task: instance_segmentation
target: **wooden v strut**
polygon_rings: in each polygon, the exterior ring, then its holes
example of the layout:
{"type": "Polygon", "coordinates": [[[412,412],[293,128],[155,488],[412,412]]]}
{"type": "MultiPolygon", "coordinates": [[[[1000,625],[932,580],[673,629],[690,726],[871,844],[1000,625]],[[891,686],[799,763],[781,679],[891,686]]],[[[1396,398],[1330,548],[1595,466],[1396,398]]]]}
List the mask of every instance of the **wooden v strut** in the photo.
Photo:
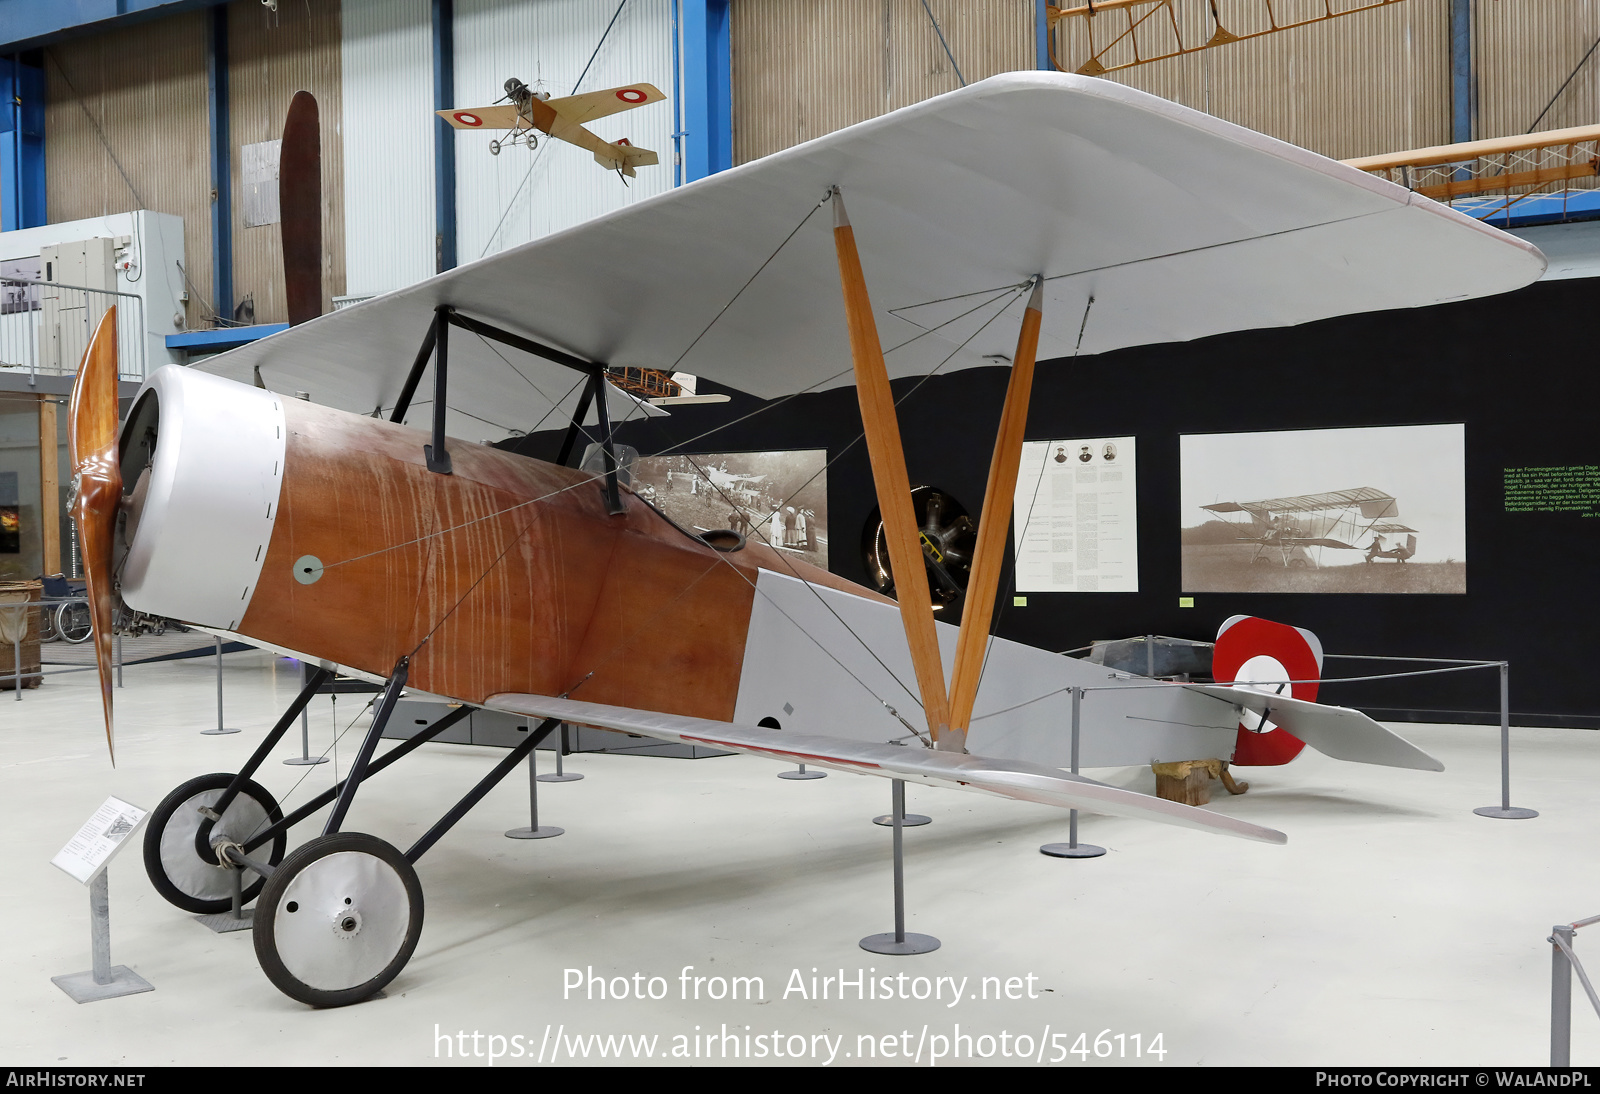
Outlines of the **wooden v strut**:
{"type": "Polygon", "coordinates": [[[1019,337],[988,479],[949,692],[945,680],[918,530],[891,389],[850,222],[837,186],[834,190],[835,234],[859,402],[896,590],[919,689],[936,749],[964,752],[987,642],[1009,526],[1008,512],[1016,486],[1042,318],[1042,275],[1035,279],[1019,337]]]}

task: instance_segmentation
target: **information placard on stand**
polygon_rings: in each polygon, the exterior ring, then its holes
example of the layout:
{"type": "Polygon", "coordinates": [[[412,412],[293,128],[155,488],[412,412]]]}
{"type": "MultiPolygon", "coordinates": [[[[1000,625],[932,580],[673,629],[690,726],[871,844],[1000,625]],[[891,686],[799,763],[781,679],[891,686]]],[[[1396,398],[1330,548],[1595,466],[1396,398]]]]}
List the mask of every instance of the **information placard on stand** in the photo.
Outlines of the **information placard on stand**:
{"type": "Polygon", "coordinates": [[[125,966],[110,965],[109,903],[106,866],[142,824],[148,812],[113,796],[105,801],[50,862],[89,889],[92,962],[91,970],[51,978],[53,982],[78,1003],[94,1001],[153,990],[153,985],[125,966]]]}

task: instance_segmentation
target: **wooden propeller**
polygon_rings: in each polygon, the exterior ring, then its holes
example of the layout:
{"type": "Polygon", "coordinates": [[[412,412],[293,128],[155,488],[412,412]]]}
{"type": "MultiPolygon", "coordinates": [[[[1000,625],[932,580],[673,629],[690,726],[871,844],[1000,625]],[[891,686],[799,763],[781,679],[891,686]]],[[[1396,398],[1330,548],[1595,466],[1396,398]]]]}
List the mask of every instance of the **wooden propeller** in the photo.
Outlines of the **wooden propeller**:
{"type": "Polygon", "coordinates": [[[293,96],[284,127],[280,152],[280,214],[288,319],[293,326],[320,316],[322,310],[323,266],[321,170],[318,104],[312,94],[302,89],[293,96]]]}
{"type": "Polygon", "coordinates": [[[114,536],[122,498],[122,478],[118,457],[118,366],[115,306],[102,317],[79,367],[70,402],[69,452],[74,470],[71,513],[77,528],[87,581],[93,640],[96,654],[109,750],[114,765],[112,677],[113,667],[112,642],[114,599],[114,536]]]}

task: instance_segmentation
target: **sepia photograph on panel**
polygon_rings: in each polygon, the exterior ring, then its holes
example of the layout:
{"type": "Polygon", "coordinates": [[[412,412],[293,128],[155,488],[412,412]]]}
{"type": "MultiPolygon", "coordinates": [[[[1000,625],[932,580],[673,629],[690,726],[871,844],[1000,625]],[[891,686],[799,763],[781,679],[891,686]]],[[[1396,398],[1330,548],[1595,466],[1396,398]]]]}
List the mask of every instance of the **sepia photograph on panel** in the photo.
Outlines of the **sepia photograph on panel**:
{"type": "Polygon", "coordinates": [[[1462,594],[1466,593],[1466,546],[1464,428],[1463,424],[1182,435],[1180,439],[1182,591],[1211,592],[1462,594]]]}
{"type": "Polygon", "coordinates": [[[729,527],[751,540],[765,543],[824,569],[828,567],[828,515],[825,449],[808,450],[641,456],[633,467],[633,489],[682,527],[696,533],[729,527]]]}

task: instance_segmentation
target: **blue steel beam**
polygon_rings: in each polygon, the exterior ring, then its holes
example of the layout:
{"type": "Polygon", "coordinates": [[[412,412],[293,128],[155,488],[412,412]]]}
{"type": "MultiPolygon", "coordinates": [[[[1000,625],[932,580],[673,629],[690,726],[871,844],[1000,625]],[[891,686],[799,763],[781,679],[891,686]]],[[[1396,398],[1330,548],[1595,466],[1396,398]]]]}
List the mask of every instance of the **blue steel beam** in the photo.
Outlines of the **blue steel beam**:
{"type": "Polygon", "coordinates": [[[207,52],[207,86],[210,172],[212,189],[211,227],[212,231],[213,306],[215,314],[222,319],[231,319],[234,309],[232,270],[231,158],[229,120],[227,8],[217,6],[208,15],[207,52]]]}
{"type": "Polygon", "coordinates": [[[84,34],[99,33],[120,26],[191,10],[220,5],[228,0],[0,0],[0,54],[8,54],[84,34]]]}
{"type": "Polygon", "coordinates": [[[732,167],[731,72],[731,46],[729,28],[729,0],[682,0],[683,77],[684,181],[689,182],[732,167]]]}
{"type": "MultiPolygon", "coordinates": [[[[455,137],[453,130],[444,119],[435,116],[435,159],[436,272],[443,272],[457,266],[455,137]]],[[[453,0],[431,0],[432,65],[435,110],[451,109],[454,104],[453,49],[453,0]]]]}
{"type": "Polygon", "coordinates": [[[1452,143],[1464,143],[1474,139],[1476,97],[1472,69],[1472,21],[1471,0],[1451,0],[1449,29],[1451,42],[1450,61],[1451,91],[1452,143]]]}
{"type": "Polygon", "coordinates": [[[16,56],[0,58],[0,232],[46,224],[44,133],[45,82],[42,69],[16,56]]]}
{"type": "Polygon", "coordinates": [[[1036,69],[1046,71],[1052,69],[1049,46],[1047,12],[1048,0],[1036,0],[1035,7],[1036,57],[1036,69]]]}

